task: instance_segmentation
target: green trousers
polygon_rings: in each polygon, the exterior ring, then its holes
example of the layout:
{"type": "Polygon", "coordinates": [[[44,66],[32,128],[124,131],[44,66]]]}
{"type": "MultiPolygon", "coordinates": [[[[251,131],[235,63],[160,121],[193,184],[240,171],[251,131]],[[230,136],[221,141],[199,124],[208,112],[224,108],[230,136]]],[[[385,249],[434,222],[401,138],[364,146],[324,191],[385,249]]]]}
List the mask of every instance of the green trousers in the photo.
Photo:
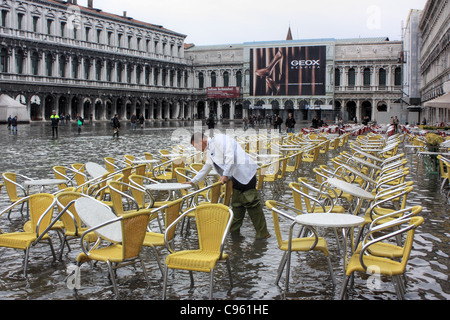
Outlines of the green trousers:
{"type": "Polygon", "coordinates": [[[269,235],[267,228],[266,220],[263,211],[261,203],[256,189],[252,189],[242,192],[234,188],[231,201],[231,206],[234,216],[234,218],[230,228],[230,233],[235,233],[239,232],[241,226],[242,226],[246,211],[247,211],[255,229],[256,233],[256,239],[262,239],[267,238],[269,235]]]}

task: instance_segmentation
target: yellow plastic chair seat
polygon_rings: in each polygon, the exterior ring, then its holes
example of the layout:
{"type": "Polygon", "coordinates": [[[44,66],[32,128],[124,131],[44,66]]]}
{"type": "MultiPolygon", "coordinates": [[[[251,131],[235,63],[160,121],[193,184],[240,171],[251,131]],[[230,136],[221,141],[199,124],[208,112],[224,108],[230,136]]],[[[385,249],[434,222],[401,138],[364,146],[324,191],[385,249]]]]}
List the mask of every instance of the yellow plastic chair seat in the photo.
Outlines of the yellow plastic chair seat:
{"type": "MultiPolygon", "coordinates": [[[[392,260],[388,258],[379,257],[371,256],[364,256],[364,262],[366,266],[371,266],[373,272],[378,274],[380,273],[384,275],[389,276],[402,275],[404,272],[404,267],[403,263],[392,260]]],[[[347,267],[346,273],[348,277],[354,272],[366,272],[366,271],[361,264],[359,258],[359,254],[354,254],[351,258],[347,267]]]]}
{"type": "MultiPolygon", "coordinates": [[[[30,247],[33,242],[37,239],[36,234],[37,233],[31,232],[14,232],[16,233],[1,234],[0,237],[0,247],[5,247],[25,250],[30,247]]],[[[48,235],[44,235],[43,239],[49,239],[48,235]]]]}
{"type": "Polygon", "coordinates": [[[164,234],[160,233],[151,232],[147,232],[143,243],[144,246],[163,246],[165,245],[164,234]]]}
{"type": "MultiPolygon", "coordinates": [[[[174,253],[168,256],[166,260],[166,264],[169,268],[187,270],[203,272],[209,272],[214,269],[216,264],[220,257],[220,253],[216,251],[194,250],[188,251],[182,251],[174,253]]],[[[223,254],[222,259],[224,260],[228,258],[229,255],[223,254]]]]}
{"type": "MultiPolygon", "coordinates": [[[[392,259],[400,258],[404,255],[404,251],[403,247],[400,247],[394,244],[388,243],[376,243],[371,246],[370,247],[370,254],[376,256],[380,257],[384,257],[392,259]]],[[[355,252],[358,255],[361,251],[362,245],[360,244],[355,252]]]]}
{"type": "Polygon", "coordinates": [[[104,262],[109,261],[115,263],[120,263],[124,261],[123,253],[124,251],[121,244],[116,244],[104,248],[100,248],[92,251],[88,256],[84,253],[80,253],[77,258],[77,262],[85,262],[91,260],[101,261],[104,262]]]}
{"type": "MultiPolygon", "coordinates": [[[[315,238],[296,238],[292,239],[292,251],[310,251],[315,242],[315,238]]],[[[314,250],[323,252],[325,256],[329,256],[328,248],[326,240],[323,238],[319,238],[318,242],[314,250]]],[[[284,251],[288,251],[289,240],[286,240],[281,242],[279,249],[284,251]]]]}
{"type": "MultiPolygon", "coordinates": [[[[53,226],[51,229],[54,230],[64,230],[64,225],[62,221],[57,221],[53,226]]],[[[24,224],[23,229],[26,232],[32,232],[35,230],[32,230],[32,225],[31,221],[28,221],[24,224]]]]}

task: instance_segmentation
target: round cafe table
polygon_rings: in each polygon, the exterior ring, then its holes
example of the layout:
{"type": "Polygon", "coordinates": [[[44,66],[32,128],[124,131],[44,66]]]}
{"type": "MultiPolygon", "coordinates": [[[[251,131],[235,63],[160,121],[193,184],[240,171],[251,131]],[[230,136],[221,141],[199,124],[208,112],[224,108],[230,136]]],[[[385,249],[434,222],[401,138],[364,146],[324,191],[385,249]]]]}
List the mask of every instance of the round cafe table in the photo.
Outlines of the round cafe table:
{"type": "Polygon", "coordinates": [[[153,184],[147,185],[146,184],[145,189],[151,191],[149,192],[161,191],[165,191],[169,192],[169,201],[171,201],[175,200],[175,191],[186,190],[193,187],[189,184],[175,183],[159,183],[157,184],[153,184]]]}
{"type": "Polygon", "coordinates": [[[87,162],[89,163],[86,163],[85,168],[88,174],[94,179],[96,179],[101,177],[104,175],[110,173],[106,170],[107,169],[96,163],[91,162],[87,162]]]}
{"type": "Polygon", "coordinates": [[[37,180],[28,180],[24,182],[24,186],[27,187],[27,194],[29,194],[29,188],[35,186],[40,187],[40,191],[41,193],[43,192],[45,187],[50,186],[56,186],[62,184],[66,184],[67,182],[66,180],[62,179],[39,179],[37,180]]]}
{"type": "MultiPolygon", "coordinates": [[[[311,213],[309,214],[304,214],[298,215],[295,219],[296,223],[314,228],[318,227],[329,228],[335,228],[342,229],[343,234],[344,238],[344,258],[343,256],[344,270],[345,270],[347,263],[347,238],[349,233],[349,229],[363,225],[365,219],[361,217],[349,214],[323,213],[311,213]]],[[[353,238],[352,240],[352,250],[353,248],[353,238]]]]}
{"type": "MultiPolygon", "coordinates": [[[[110,208],[95,200],[88,198],[81,198],[75,201],[75,209],[80,218],[88,229],[94,228],[119,218],[112,212],[110,208]]],[[[122,231],[121,222],[117,221],[99,228],[93,231],[101,238],[114,243],[122,243],[122,231]]]]}

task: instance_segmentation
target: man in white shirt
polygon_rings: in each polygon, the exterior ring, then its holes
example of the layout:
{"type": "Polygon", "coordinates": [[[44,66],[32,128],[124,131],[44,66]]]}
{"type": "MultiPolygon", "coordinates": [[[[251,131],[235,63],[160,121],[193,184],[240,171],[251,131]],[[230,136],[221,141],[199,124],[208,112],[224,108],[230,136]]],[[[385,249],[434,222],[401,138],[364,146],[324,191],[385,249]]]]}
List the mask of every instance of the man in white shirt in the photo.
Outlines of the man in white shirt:
{"type": "Polygon", "coordinates": [[[189,183],[195,184],[203,180],[206,176],[213,168],[218,172],[221,177],[219,181],[225,184],[230,180],[233,182],[233,193],[231,202],[231,206],[234,214],[234,219],[230,228],[231,233],[238,233],[245,217],[246,210],[250,217],[256,231],[256,239],[264,239],[270,237],[262,207],[256,188],[256,175],[258,166],[249,156],[235,140],[225,135],[219,134],[210,139],[201,133],[195,133],[191,139],[191,144],[199,151],[206,151],[207,160],[202,169],[189,183]]]}

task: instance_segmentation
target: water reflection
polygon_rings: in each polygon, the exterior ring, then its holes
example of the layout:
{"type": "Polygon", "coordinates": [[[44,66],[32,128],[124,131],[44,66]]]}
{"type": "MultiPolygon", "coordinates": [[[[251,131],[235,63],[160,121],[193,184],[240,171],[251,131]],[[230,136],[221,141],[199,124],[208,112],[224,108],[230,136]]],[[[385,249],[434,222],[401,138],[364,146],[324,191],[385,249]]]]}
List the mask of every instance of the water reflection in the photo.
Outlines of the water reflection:
{"type": "MultiPolygon", "coordinates": [[[[162,121],[131,132],[128,123],[123,122],[120,139],[112,139],[112,130],[108,122],[85,124],[80,135],[74,123],[61,126],[58,139],[52,139],[50,126],[43,124],[19,125],[18,135],[7,134],[5,125],[1,145],[0,172],[13,171],[34,178],[53,178],[52,166],[91,162],[103,163],[103,157],[115,155],[119,157],[128,154],[143,156],[143,152],[154,152],[159,149],[164,149],[181,141],[183,137],[172,138],[172,133],[179,128],[193,131],[193,122],[166,122],[162,121]]],[[[284,299],[295,300],[330,300],[338,298],[343,272],[333,241],[329,242],[333,256],[332,260],[338,285],[335,289],[331,282],[326,261],[320,254],[310,253],[292,254],[290,290],[284,293],[284,275],[280,282],[280,287],[274,285],[278,266],[282,253],[278,248],[272,228],[270,212],[266,211],[269,228],[273,236],[270,240],[254,241],[254,231],[251,222],[247,218],[242,228],[240,237],[228,239],[227,247],[230,255],[234,288],[230,289],[226,268],[220,268],[216,271],[214,294],[215,299],[272,300],[284,299]]],[[[450,298],[449,276],[449,206],[445,197],[439,192],[440,185],[439,176],[428,174],[422,160],[415,155],[407,154],[411,173],[409,179],[415,182],[413,191],[409,196],[408,206],[422,205],[425,223],[417,232],[407,274],[408,281],[406,299],[429,300],[446,300],[450,298]]],[[[23,253],[17,250],[1,248],[0,299],[29,300],[34,299],[57,300],[92,299],[96,300],[113,299],[114,295],[108,279],[106,266],[99,263],[92,272],[89,266],[82,267],[82,289],[76,294],[66,287],[67,268],[75,262],[80,249],[77,242],[72,242],[72,251],[65,251],[62,261],[53,262],[47,246],[41,245],[32,249],[27,280],[23,278],[23,253]]],[[[121,299],[152,300],[161,299],[162,277],[150,249],[145,248],[144,255],[152,286],[147,290],[140,268],[123,268],[118,270],[118,284],[121,299]]],[[[169,275],[168,298],[202,300],[209,295],[209,275],[195,274],[195,287],[191,288],[188,272],[177,272],[169,275]]],[[[354,290],[350,290],[350,299],[397,299],[396,294],[390,282],[384,282],[379,291],[368,290],[364,277],[356,276],[354,290]]],[[[16,209],[10,221],[4,215],[1,219],[2,231],[21,230],[24,221],[16,209]]],[[[338,153],[332,151],[326,155],[321,155],[319,162],[325,164],[338,153]]],[[[0,197],[0,207],[4,208],[9,204],[4,189],[0,197]]],[[[291,196],[287,191],[278,201],[290,202],[291,196]]],[[[303,168],[302,175],[314,178],[310,169],[303,168]]],[[[218,128],[234,128],[234,125],[223,125],[218,128]]],[[[59,244],[57,237],[53,234],[55,246],[59,244]]],[[[324,234],[334,240],[334,234],[324,234]]]]}

